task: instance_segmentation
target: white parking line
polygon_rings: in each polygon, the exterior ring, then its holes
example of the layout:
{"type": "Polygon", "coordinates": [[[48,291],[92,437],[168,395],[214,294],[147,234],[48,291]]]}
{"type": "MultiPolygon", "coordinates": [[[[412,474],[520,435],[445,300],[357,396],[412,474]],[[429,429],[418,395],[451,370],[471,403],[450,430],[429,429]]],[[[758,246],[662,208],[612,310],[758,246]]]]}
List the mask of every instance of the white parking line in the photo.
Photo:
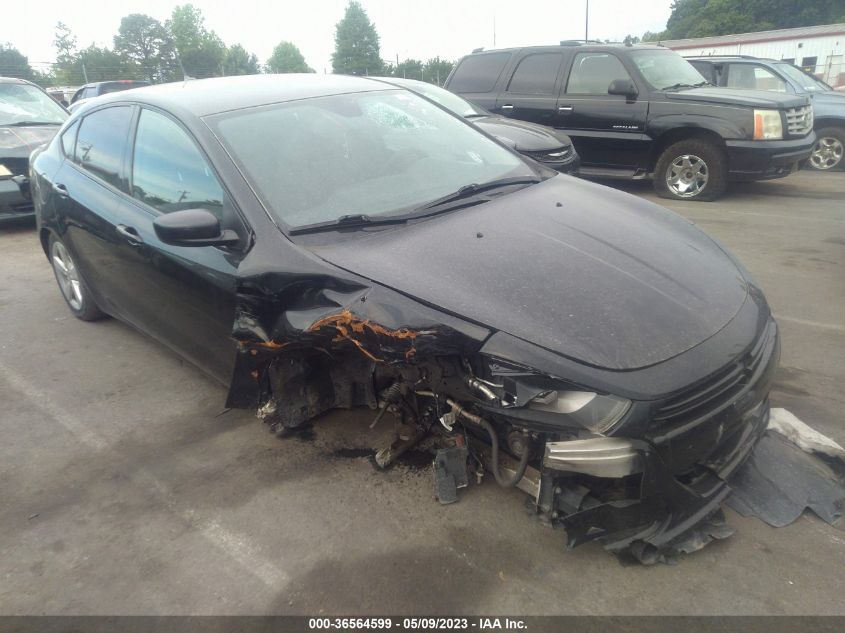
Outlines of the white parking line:
{"type": "Polygon", "coordinates": [[[818,322],[815,321],[775,314],[776,320],[789,322],[824,329],[828,329],[840,332],[845,332],[845,325],[839,325],[830,323],[818,322]]]}
{"type": "MultiPolygon", "coordinates": [[[[202,517],[195,509],[183,506],[165,483],[143,467],[139,467],[131,477],[133,483],[147,489],[151,488],[155,490],[166,508],[195,529],[207,540],[237,562],[247,571],[275,592],[289,582],[289,575],[261,555],[258,548],[245,536],[229,530],[220,524],[219,519],[202,517]]],[[[0,361],[0,376],[25,397],[32,406],[61,426],[88,448],[100,452],[114,449],[106,438],[87,427],[84,422],[52,400],[46,392],[0,361]]]]}

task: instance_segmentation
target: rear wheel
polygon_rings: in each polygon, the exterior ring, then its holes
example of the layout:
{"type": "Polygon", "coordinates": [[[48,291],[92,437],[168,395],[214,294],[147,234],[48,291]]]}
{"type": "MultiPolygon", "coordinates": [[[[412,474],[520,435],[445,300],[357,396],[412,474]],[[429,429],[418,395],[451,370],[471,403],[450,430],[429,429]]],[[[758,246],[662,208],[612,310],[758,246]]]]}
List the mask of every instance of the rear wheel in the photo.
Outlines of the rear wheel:
{"type": "Polygon", "coordinates": [[[817,140],[807,164],[813,169],[821,171],[827,171],[843,169],[845,166],[845,161],[843,161],[843,152],[845,149],[845,130],[838,128],[831,127],[817,130],[817,140]]]}
{"type": "Polygon", "coordinates": [[[103,318],[105,315],[94,302],[90,292],[79,272],[73,259],[64,243],[58,238],[51,235],[49,241],[49,251],[52,267],[61,292],[71,312],[78,318],[85,321],[91,321],[103,318]]]}
{"type": "Polygon", "coordinates": [[[669,199],[707,201],[714,200],[723,194],[727,186],[727,161],[722,149],[707,141],[696,139],[688,139],[676,143],[665,149],[659,158],[654,173],[654,187],[658,195],[669,199]]]}

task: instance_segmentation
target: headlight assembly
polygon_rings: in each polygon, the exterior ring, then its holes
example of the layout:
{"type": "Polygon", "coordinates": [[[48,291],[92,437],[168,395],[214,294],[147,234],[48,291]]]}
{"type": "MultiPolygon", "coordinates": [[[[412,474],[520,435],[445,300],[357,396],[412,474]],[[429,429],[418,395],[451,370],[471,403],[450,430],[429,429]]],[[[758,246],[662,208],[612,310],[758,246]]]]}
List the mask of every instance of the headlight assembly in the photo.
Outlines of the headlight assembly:
{"type": "Polygon", "coordinates": [[[631,405],[629,400],[608,395],[601,395],[594,392],[561,390],[550,390],[537,395],[528,404],[528,408],[567,415],[575,419],[586,428],[596,434],[603,434],[615,426],[624,416],[628,411],[631,405]]]}
{"type": "Polygon", "coordinates": [[[774,140],[783,138],[783,130],[781,114],[778,110],[762,110],[754,109],[754,140],[774,140]]]}

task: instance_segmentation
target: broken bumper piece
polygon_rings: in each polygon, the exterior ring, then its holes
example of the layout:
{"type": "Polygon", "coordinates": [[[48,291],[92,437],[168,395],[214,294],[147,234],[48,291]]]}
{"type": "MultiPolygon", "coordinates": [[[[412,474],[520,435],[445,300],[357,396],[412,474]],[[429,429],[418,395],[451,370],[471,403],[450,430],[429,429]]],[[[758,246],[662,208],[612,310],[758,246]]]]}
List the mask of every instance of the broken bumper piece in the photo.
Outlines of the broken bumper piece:
{"type": "MultiPolygon", "coordinates": [[[[705,467],[682,475],[671,470],[660,452],[648,441],[608,437],[548,443],[545,453],[538,500],[538,512],[546,515],[553,526],[565,528],[569,548],[596,540],[624,561],[636,560],[644,564],[670,561],[680,554],[697,551],[712,541],[729,537],[734,531],[725,522],[720,506],[732,492],[730,483],[732,474],[748,457],[756,441],[747,441],[726,467],[717,473],[705,467]]],[[[745,417],[749,437],[759,438],[765,431],[769,415],[768,402],[763,402],[745,417]]]]}
{"type": "Polygon", "coordinates": [[[641,456],[632,442],[626,439],[611,437],[599,437],[586,439],[546,443],[543,465],[552,470],[577,472],[597,477],[610,478],[619,478],[642,472],[642,463],[641,456]]]}

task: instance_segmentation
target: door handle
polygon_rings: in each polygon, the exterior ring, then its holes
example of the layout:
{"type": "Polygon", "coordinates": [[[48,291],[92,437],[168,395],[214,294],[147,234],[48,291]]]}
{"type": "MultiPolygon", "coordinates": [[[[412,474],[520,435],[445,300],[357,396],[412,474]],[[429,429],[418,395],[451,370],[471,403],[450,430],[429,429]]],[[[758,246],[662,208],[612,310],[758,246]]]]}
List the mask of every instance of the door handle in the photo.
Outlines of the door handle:
{"type": "Polygon", "coordinates": [[[139,245],[143,243],[143,239],[134,227],[123,225],[117,225],[116,229],[119,235],[120,235],[128,242],[133,245],[139,245]]]}
{"type": "Polygon", "coordinates": [[[53,183],[52,186],[53,189],[56,194],[63,198],[67,198],[69,195],[67,188],[64,184],[58,183],[53,183]]]}
{"type": "Polygon", "coordinates": [[[504,104],[506,105],[502,105],[501,108],[503,110],[513,110],[514,106],[511,104],[504,104]]]}
{"type": "Polygon", "coordinates": [[[565,106],[560,106],[558,107],[558,111],[562,113],[569,113],[573,111],[574,107],[570,105],[563,105],[565,106]]]}

